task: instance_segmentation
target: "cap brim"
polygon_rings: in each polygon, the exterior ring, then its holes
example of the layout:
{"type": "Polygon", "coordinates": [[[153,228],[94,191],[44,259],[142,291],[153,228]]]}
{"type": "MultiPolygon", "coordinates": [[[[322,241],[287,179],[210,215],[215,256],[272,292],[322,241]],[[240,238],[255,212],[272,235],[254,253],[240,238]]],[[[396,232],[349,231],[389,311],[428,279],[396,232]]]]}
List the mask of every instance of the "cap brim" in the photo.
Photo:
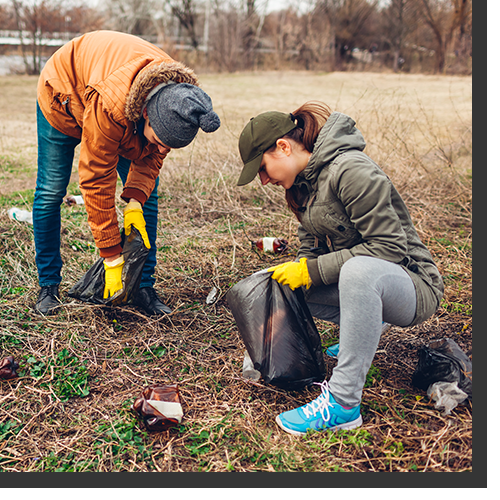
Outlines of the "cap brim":
{"type": "Polygon", "coordinates": [[[246,163],[242,171],[237,184],[239,186],[245,185],[251,182],[256,176],[259,170],[262,161],[263,153],[260,153],[258,156],[246,163]]]}

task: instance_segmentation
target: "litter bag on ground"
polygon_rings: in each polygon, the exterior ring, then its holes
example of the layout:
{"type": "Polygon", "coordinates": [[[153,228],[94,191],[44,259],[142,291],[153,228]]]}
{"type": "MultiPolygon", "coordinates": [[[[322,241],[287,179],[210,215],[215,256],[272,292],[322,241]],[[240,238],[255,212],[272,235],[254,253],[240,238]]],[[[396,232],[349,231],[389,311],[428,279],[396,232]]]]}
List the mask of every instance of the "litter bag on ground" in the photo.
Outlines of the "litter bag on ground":
{"type": "Polygon", "coordinates": [[[122,243],[124,262],[122,273],[122,280],[123,288],[112,296],[106,299],[103,298],[105,282],[104,258],[98,259],[79,281],[69,290],[68,296],[87,302],[98,304],[103,304],[113,306],[122,305],[132,301],[139,289],[142,275],[142,271],[148,255],[149,250],[144,244],[141,234],[136,228],[132,226],[130,234],[126,236],[122,232],[122,243]]]}
{"type": "Polygon", "coordinates": [[[234,317],[241,337],[256,370],[260,372],[264,382],[289,390],[300,390],[313,383],[324,380],[326,371],[319,335],[301,289],[292,290],[287,286],[283,286],[271,278],[272,273],[261,271],[244,279],[232,287],[225,296],[234,317]]]}
{"type": "Polygon", "coordinates": [[[412,381],[413,385],[425,391],[436,382],[457,382],[457,386],[472,399],[472,362],[468,356],[461,350],[457,343],[450,339],[445,338],[430,343],[430,344],[419,349],[418,353],[419,357],[417,367],[412,377],[412,381]]]}

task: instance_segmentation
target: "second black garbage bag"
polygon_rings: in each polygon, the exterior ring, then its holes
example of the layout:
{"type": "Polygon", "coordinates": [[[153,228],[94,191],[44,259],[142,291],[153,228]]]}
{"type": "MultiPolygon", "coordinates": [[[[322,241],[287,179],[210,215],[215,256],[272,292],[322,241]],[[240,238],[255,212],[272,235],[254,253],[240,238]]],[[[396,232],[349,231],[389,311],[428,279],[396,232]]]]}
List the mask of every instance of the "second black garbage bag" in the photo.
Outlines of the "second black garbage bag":
{"type": "Polygon", "coordinates": [[[103,298],[104,293],[105,279],[104,258],[99,258],[77,283],[68,292],[68,296],[87,302],[98,304],[103,304],[113,306],[123,305],[132,301],[136,294],[140,286],[142,271],[148,255],[149,250],[144,243],[141,234],[136,228],[132,226],[130,234],[126,236],[122,232],[122,254],[124,258],[124,264],[122,272],[122,280],[123,288],[112,296],[106,299],[103,298]]]}
{"type": "Polygon", "coordinates": [[[272,274],[266,271],[260,271],[240,281],[229,290],[226,296],[228,304],[235,319],[239,332],[256,370],[260,372],[264,382],[289,390],[300,390],[314,382],[324,381],[326,370],[321,345],[321,340],[301,289],[292,290],[287,286],[283,286],[271,278],[272,274]]]}
{"type": "Polygon", "coordinates": [[[439,382],[457,383],[458,388],[465,392],[472,399],[472,361],[461,349],[457,343],[451,339],[447,338],[442,339],[434,340],[430,344],[420,348],[418,352],[419,358],[417,366],[412,376],[412,381],[413,385],[425,391],[434,383],[439,382]]]}

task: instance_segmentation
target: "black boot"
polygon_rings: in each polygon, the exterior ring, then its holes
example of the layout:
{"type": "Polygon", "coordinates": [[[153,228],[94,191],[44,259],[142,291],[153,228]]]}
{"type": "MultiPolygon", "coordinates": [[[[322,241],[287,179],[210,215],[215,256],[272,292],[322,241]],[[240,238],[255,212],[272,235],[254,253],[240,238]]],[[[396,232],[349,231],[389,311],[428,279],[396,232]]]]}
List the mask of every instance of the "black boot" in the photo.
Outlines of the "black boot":
{"type": "Polygon", "coordinates": [[[134,304],[139,306],[145,310],[148,315],[158,315],[169,314],[172,312],[170,308],[165,305],[159,298],[156,291],[153,287],[143,287],[145,288],[140,288],[134,301],[134,304]]]}
{"type": "Polygon", "coordinates": [[[56,309],[60,307],[61,303],[59,299],[59,285],[49,285],[41,287],[36,305],[35,306],[35,311],[43,315],[51,315],[56,313],[56,309]]]}

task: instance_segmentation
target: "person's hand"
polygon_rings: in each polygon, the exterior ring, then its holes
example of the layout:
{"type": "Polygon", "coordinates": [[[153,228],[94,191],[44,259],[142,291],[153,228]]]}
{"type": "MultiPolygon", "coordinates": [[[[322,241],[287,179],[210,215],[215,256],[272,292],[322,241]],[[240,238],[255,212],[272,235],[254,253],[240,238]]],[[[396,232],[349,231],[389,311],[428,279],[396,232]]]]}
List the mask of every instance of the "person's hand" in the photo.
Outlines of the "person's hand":
{"type": "Polygon", "coordinates": [[[142,237],[144,244],[149,250],[151,247],[146,229],[146,225],[141,204],[136,201],[130,201],[125,208],[124,213],[124,223],[125,235],[128,236],[131,231],[131,227],[134,226],[140,233],[142,237]]]}
{"type": "Polygon", "coordinates": [[[124,264],[124,259],[121,254],[118,258],[113,261],[108,263],[104,262],[105,278],[104,299],[111,297],[117,292],[123,288],[122,279],[122,272],[124,264]]]}
{"type": "Polygon", "coordinates": [[[293,290],[302,286],[310,287],[312,283],[310,279],[307,267],[307,258],[301,258],[299,262],[289,262],[268,268],[266,271],[273,272],[272,278],[276,280],[283,285],[288,285],[293,290]]]}

